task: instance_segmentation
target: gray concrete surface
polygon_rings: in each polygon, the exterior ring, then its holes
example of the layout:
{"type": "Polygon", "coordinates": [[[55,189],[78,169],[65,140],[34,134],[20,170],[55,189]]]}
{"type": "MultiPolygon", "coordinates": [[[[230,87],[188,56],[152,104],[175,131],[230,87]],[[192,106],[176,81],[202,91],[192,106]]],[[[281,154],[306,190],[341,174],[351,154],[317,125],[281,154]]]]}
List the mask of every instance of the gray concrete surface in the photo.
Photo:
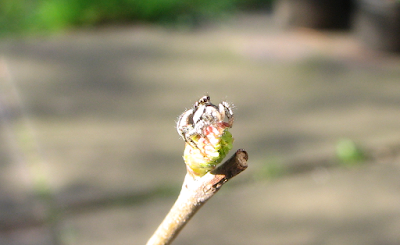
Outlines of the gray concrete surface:
{"type": "Polygon", "coordinates": [[[392,54],[378,53],[361,46],[351,33],[319,32],[305,29],[282,32],[275,29],[269,17],[262,15],[239,15],[223,22],[192,31],[182,31],[148,25],[116,26],[70,32],[50,37],[40,37],[24,40],[2,40],[0,44],[2,59],[2,105],[10,112],[20,110],[18,96],[10,92],[16,88],[24,106],[23,115],[27,115],[28,124],[19,113],[3,115],[0,172],[0,244],[12,245],[55,244],[53,235],[57,233],[62,244],[144,244],[172,205],[185,173],[182,157],[183,143],[174,129],[176,117],[202,95],[208,92],[213,101],[227,100],[235,104],[236,119],[232,132],[235,138],[234,148],[245,148],[250,154],[249,169],[231,181],[199,212],[182,232],[174,244],[372,244],[394,245],[400,243],[400,162],[396,152],[362,166],[350,168],[318,166],[318,159],[332,156],[337,141],[342,138],[350,138],[371,149],[384,150],[386,146],[398,145],[400,137],[400,57],[392,54]],[[271,181],[253,178],[268,163],[297,164],[297,159],[315,161],[315,166],[301,173],[288,175],[271,181]],[[55,215],[49,215],[49,202],[40,201],[33,193],[38,189],[50,188],[55,197],[55,215]],[[53,217],[56,221],[46,221],[44,217],[53,217]]]}

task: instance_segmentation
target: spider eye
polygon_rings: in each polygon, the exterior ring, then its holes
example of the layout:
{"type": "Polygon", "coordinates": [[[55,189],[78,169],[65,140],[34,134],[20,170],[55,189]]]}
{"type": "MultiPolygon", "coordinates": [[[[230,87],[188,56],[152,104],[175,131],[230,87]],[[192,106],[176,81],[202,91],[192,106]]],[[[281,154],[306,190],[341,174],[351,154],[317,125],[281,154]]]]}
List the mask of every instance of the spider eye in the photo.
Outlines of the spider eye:
{"type": "Polygon", "coordinates": [[[201,104],[205,104],[205,103],[210,101],[210,97],[208,96],[204,96],[201,98],[200,99],[198,103],[201,104]]]}

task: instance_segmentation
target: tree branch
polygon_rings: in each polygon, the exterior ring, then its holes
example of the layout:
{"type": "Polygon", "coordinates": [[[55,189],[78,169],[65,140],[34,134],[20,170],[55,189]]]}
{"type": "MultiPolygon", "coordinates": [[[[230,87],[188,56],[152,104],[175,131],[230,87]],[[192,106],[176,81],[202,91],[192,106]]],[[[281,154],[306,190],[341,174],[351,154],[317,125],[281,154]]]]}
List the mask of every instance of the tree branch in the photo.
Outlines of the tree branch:
{"type": "Polygon", "coordinates": [[[171,243],[186,224],[202,206],[209,199],[221,188],[223,184],[246,169],[247,167],[248,154],[244,149],[238,149],[235,154],[216,169],[199,178],[194,178],[190,175],[186,174],[182,189],[175,203],[161,224],[147,243],[147,245],[167,245],[171,243]]]}

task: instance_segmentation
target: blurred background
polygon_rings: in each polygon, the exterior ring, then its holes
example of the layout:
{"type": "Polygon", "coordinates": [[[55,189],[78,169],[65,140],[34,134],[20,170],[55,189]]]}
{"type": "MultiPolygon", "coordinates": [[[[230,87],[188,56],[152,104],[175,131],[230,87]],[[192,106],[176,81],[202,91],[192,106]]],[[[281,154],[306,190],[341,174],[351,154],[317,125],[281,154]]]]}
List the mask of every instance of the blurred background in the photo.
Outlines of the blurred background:
{"type": "Polygon", "coordinates": [[[225,100],[235,105],[235,122],[231,131],[235,139],[234,149],[245,148],[249,154],[249,168],[231,181],[199,211],[173,243],[177,244],[306,244],[391,245],[400,244],[400,18],[400,2],[396,0],[250,0],[192,1],[172,0],[96,0],[0,0],[0,245],[145,244],[178,196],[185,172],[182,156],[184,144],[175,130],[176,118],[207,92],[214,103],[225,100]]]}

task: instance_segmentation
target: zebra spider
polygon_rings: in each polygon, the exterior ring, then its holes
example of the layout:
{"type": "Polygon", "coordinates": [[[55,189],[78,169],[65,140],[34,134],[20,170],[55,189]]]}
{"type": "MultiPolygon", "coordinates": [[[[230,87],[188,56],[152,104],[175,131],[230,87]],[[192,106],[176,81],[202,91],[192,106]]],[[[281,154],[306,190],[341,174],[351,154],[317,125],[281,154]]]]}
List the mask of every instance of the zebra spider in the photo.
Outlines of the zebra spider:
{"type": "Polygon", "coordinates": [[[193,108],[187,110],[180,115],[177,122],[177,132],[187,143],[196,148],[198,148],[196,144],[193,139],[193,136],[205,137],[204,129],[208,126],[213,126],[219,123],[223,124],[227,127],[232,127],[234,119],[232,108],[230,104],[224,101],[218,104],[218,106],[211,103],[209,96],[203,96],[194,104],[193,108]]]}

